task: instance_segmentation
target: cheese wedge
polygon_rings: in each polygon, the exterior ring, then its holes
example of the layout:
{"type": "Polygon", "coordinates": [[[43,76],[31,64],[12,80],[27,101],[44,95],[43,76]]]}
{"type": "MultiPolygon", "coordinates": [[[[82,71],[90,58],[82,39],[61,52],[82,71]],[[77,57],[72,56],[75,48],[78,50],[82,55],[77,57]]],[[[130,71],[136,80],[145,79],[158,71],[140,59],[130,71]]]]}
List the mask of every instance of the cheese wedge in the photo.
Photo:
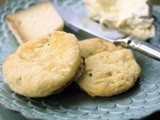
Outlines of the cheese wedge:
{"type": "Polygon", "coordinates": [[[7,15],[7,21],[10,29],[17,39],[20,44],[24,43],[31,40],[35,40],[40,38],[50,33],[55,30],[62,30],[64,26],[63,20],[61,18],[55,10],[51,3],[48,1],[46,1],[32,6],[25,10],[19,11],[15,13],[7,15]]]}
{"type": "Polygon", "coordinates": [[[150,8],[148,4],[149,0],[91,0],[84,0],[84,2],[88,10],[89,14],[90,17],[95,20],[101,22],[99,23],[104,24],[111,28],[118,30],[118,31],[127,35],[131,35],[136,38],[140,40],[145,40],[147,39],[155,36],[155,28],[153,24],[154,20],[151,16],[150,13],[150,8]]]}

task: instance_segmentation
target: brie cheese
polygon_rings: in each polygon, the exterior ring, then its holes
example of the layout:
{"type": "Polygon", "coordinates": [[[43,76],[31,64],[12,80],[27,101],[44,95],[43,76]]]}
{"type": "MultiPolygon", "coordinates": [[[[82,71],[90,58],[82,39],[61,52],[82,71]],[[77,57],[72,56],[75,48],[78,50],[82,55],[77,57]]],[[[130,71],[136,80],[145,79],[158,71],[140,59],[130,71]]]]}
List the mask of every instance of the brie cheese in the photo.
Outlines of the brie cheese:
{"type": "Polygon", "coordinates": [[[148,4],[148,0],[91,0],[84,0],[84,2],[89,13],[89,16],[93,19],[100,22],[102,24],[104,24],[111,28],[113,28],[117,30],[122,33],[127,34],[125,35],[130,35],[140,40],[145,40],[147,39],[155,36],[155,28],[153,24],[154,20],[151,16],[150,13],[150,8],[148,4]]]}

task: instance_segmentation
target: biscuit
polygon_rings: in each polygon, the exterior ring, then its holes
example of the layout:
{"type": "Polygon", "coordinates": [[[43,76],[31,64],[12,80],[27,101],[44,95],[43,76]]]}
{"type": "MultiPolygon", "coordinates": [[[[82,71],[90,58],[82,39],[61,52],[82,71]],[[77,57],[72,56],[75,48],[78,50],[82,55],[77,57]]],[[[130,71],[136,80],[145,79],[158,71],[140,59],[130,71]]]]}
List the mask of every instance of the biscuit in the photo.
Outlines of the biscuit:
{"type": "Polygon", "coordinates": [[[80,58],[79,45],[76,37],[72,34],[67,33],[58,31],[56,31],[40,39],[32,41],[30,41],[22,45],[18,48],[16,52],[8,57],[7,58],[3,64],[2,69],[4,80],[9,86],[12,90],[21,95],[27,96],[30,97],[43,97],[49,95],[58,91],[62,89],[65,85],[69,84],[76,73],[81,64],[80,58]]]}
{"type": "Polygon", "coordinates": [[[25,10],[22,10],[15,13],[9,14],[7,17],[7,21],[8,25],[12,32],[15,36],[20,44],[24,43],[31,40],[35,40],[40,38],[50,33],[55,30],[62,30],[64,26],[63,20],[61,18],[55,10],[51,3],[47,1],[32,6],[25,10]]]}
{"type": "MultiPolygon", "coordinates": [[[[93,55],[88,56],[85,60],[86,67],[82,75],[77,82],[81,89],[88,93],[89,95],[94,96],[107,97],[119,94],[126,91],[134,85],[136,81],[140,74],[141,70],[140,66],[137,63],[131,51],[131,50],[124,48],[121,47],[121,49],[116,49],[116,45],[110,45],[113,43],[106,42],[106,44],[111,44],[108,46],[114,46],[112,50],[107,50],[100,52],[97,53],[95,50],[92,54],[93,55]]],[[[86,47],[88,46],[80,43],[80,47],[81,49],[83,48],[84,50],[89,49],[89,45],[87,49],[86,47]]],[[[90,48],[94,48],[98,49],[96,45],[100,46],[97,44],[91,44],[94,45],[90,48]]],[[[92,42],[91,39],[90,42],[92,42]]]]}

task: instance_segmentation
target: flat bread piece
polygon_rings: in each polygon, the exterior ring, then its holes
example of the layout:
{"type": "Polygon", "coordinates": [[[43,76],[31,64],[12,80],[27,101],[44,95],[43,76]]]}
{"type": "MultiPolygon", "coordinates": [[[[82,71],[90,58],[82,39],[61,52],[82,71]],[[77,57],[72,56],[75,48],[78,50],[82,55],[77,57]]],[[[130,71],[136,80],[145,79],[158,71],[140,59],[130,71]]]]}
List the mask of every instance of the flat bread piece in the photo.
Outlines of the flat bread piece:
{"type": "Polygon", "coordinates": [[[58,92],[71,82],[73,81],[72,79],[76,73],[81,64],[80,57],[79,46],[77,38],[72,34],[67,33],[58,31],[57,31],[40,39],[32,41],[25,43],[18,48],[16,52],[8,57],[7,58],[3,64],[2,69],[4,80],[9,86],[12,90],[21,95],[27,96],[30,97],[42,97],[47,96],[53,93],[58,92]]]}
{"type": "Polygon", "coordinates": [[[64,25],[63,21],[54,8],[50,2],[46,1],[45,1],[32,6],[25,10],[22,10],[12,14],[9,14],[7,17],[7,21],[10,29],[17,39],[20,44],[25,43],[25,42],[38,39],[54,31],[55,30],[62,30],[64,26],[64,25]]]}
{"type": "Polygon", "coordinates": [[[98,21],[102,24],[104,24],[109,27],[118,31],[124,34],[133,36],[139,40],[146,40],[155,36],[155,28],[153,23],[154,21],[153,17],[151,15],[151,8],[149,4],[150,0],[83,0],[88,11],[88,15],[89,15],[91,19],[98,21]]]}
{"type": "MultiPolygon", "coordinates": [[[[86,66],[84,71],[78,81],[76,81],[80,88],[86,92],[91,96],[107,97],[117,95],[128,90],[129,89],[134,85],[141,72],[141,68],[140,67],[137,63],[133,55],[131,50],[124,48],[119,49],[117,46],[112,43],[106,42],[111,49],[112,45],[112,49],[105,50],[100,52],[98,52],[94,50],[91,55],[87,56],[85,59],[85,64],[86,66]]],[[[92,39],[90,40],[86,40],[82,41],[83,43],[82,45],[80,40],[80,45],[81,51],[91,48],[91,47],[87,46],[88,42],[94,46],[91,46],[97,49],[97,45],[101,48],[98,49],[101,49],[103,47],[98,45],[100,43],[94,44],[92,44],[92,39]]],[[[81,53],[81,56],[83,56],[83,53],[81,53]]]]}

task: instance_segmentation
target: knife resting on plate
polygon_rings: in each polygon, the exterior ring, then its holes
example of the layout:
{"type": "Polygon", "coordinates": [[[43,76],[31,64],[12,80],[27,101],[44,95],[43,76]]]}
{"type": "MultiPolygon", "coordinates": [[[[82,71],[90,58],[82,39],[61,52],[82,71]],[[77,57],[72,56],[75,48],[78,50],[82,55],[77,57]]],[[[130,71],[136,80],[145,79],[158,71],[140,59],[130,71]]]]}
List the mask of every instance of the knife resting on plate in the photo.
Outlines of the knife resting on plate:
{"type": "Polygon", "coordinates": [[[62,18],[65,22],[66,23],[71,25],[77,28],[89,33],[93,35],[104,39],[113,43],[117,43],[120,44],[125,47],[129,47],[128,46],[141,52],[148,56],[149,56],[155,59],[160,60],[160,49],[144,41],[136,40],[132,37],[128,36],[129,37],[124,37],[123,35],[118,32],[114,30],[108,29],[105,27],[89,19],[89,18],[78,15],[75,14],[62,8],[61,7],[61,6],[54,4],[54,7],[58,13],[62,18]]]}

